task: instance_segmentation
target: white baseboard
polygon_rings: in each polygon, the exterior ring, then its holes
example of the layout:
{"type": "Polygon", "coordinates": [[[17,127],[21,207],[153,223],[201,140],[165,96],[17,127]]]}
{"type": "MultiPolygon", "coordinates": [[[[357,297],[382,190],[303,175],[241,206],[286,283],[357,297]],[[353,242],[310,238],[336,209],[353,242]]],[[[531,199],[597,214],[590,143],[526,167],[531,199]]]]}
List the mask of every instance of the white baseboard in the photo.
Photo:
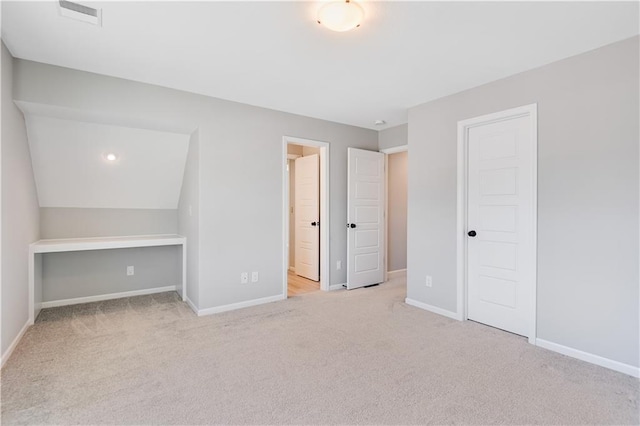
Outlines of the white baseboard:
{"type": "Polygon", "coordinates": [[[333,284],[329,286],[329,291],[340,290],[345,288],[346,283],[342,283],[344,284],[333,284]]]}
{"type": "Polygon", "coordinates": [[[209,308],[197,310],[198,317],[199,316],[209,315],[254,306],[269,303],[284,300],[286,300],[287,296],[280,294],[282,295],[273,296],[241,302],[225,305],[209,308]]]}
{"type": "Polygon", "coordinates": [[[457,313],[437,307],[421,302],[414,300],[415,299],[406,298],[405,303],[412,306],[429,311],[433,313],[447,317],[456,320],[460,320],[460,319],[457,313]]]}
{"type": "Polygon", "coordinates": [[[188,306],[192,309],[192,311],[198,315],[198,309],[192,301],[187,297],[186,297],[184,301],[186,302],[188,306]]]}
{"type": "Polygon", "coordinates": [[[640,378],[640,368],[596,355],[565,346],[538,338],[535,341],[536,346],[556,352],[571,357],[623,373],[635,377],[640,378]]]}
{"type": "Polygon", "coordinates": [[[389,280],[397,278],[406,277],[407,269],[405,268],[406,269],[401,269],[387,272],[387,279],[389,280]]]}
{"type": "Polygon", "coordinates": [[[27,321],[5,352],[1,357],[0,368],[4,367],[5,364],[11,356],[13,352],[31,324],[27,321]]]}
{"type": "Polygon", "coordinates": [[[86,303],[109,300],[128,297],[153,294],[163,292],[176,291],[177,286],[165,286],[167,287],[162,287],[138,290],[116,293],[67,299],[46,302],[42,302],[41,307],[44,308],[48,308],[79,304],[86,303]]]}

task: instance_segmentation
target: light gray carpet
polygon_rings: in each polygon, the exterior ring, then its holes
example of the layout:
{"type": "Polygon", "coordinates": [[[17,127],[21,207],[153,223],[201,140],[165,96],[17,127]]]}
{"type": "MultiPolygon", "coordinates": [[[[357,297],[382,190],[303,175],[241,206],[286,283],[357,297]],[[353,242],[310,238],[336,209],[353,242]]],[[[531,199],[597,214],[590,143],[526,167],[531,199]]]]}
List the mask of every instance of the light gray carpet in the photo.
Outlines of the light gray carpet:
{"type": "Polygon", "coordinates": [[[636,379],[532,346],[525,339],[472,322],[457,322],[404,304],[405,286],[402,280],[367,289],[314,293],[271,304],[211,316],[198,318],[172,293],[45,310],[24,338],[2,372],[2,424],[283,424],[444,424],[461,423],[488,424],[638,424],[639,383],[636,379]]]}

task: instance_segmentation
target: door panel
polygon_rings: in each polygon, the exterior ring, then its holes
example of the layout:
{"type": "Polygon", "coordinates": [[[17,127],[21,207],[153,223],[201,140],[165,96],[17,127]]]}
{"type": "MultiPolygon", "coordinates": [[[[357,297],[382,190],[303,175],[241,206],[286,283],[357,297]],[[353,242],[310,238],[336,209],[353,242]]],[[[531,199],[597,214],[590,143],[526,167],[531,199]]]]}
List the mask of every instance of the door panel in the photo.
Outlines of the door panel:
{"type": "Polygon", "coordinates": [[[319,244],[320,240],[319,225],[319,156],[314,154],[309,156],[297,158],[295,164],[295,273],[299,275],[314,281],[319,281],[319,244]]]}
{"type": "Polygon", "coordinates": [[[356,227],[348,226],[347,289],[351,289],[383,282],[384,278],[383,256],[385,243],[384,236],[384,155],[377,152],[348,148],[348,224],[356,227]]]}
{"type": "Polygon", "coordinates": [[[468,230],[476,230],[477,236],[468,238],[468,318],[527,337],[529,333],[531,294],[533,285],[530,259],[533,254],[532,216],[532,195],[533,163],[531,128],[532,120],[529,115],[470,127],[468,133],[468,230]]]}

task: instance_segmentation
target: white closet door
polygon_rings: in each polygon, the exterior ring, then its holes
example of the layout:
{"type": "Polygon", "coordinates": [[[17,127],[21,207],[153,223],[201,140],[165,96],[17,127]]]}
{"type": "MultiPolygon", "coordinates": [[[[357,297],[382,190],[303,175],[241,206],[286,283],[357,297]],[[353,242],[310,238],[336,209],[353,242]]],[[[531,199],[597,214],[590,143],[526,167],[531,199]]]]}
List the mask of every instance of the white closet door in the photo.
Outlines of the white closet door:
{"type": "Polygon", "coordinates": [[[529,334],[530,309],[534,283],[531,270],[533,251],[533,180],[532,117],[528,115],[471,127],[468,134],[468,270],[468,318],[492,326],[524,336],[529,334]]]}
{"type": "Polygon", "coordinates": [[[384,154],[376,152],[352,148],[348,148],[348,217],[347,230],[348,234],[347,275],[347,290],[384,282],[384,249],[385,245],[384,224],[385,189],[384,162],[384,154]]]}

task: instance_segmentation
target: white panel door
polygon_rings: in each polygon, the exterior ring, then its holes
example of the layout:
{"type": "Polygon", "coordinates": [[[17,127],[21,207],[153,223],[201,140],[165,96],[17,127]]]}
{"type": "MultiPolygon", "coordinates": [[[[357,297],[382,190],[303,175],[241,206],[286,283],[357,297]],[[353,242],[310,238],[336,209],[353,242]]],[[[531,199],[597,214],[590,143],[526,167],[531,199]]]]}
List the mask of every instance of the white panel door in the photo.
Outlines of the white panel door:
{"type": "Polygon", "coordinates": [[[383,282],[384,278],[383,258],[385,241],[384,228],[385,183],[384,170],[384,154],[377,152],[348,148],[348,216],[347,290],[383,282]]]}
{"type": "Polygon", "coordinates": [[[319,255],[320,251],[319,216],[319,156],[314,154],[304,157],[296,158],[295,164],[295,273],[299,275],[314,281],[319,281],[319,255]]]}
{"type": "Polygon", "coordinates": [[[468,128],[468,221],[467,226],[468,270],[468,318],[495,327],[524,336],[529,334],[530,308],[532,303],[533,275],[531,259],[534,255],[533,216],[533,185],[534,171],[532,129],[532,117],[528,115],[468,128]]]}

